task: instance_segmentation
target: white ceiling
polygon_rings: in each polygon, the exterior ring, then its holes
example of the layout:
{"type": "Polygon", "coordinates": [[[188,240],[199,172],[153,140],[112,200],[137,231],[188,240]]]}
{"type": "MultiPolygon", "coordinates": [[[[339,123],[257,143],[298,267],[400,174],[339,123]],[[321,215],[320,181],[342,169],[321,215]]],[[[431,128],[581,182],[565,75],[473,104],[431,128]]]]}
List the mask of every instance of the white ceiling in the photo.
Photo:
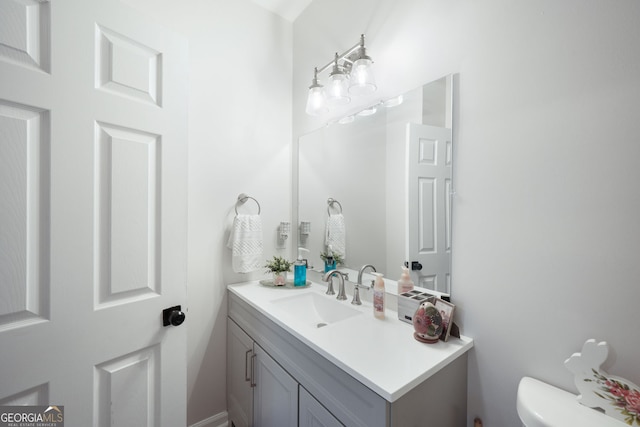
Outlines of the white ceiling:
{"type": "Polygon", "coordinates": [[[251,0],[256,4],[266,9],[279,15],[288,21],[293,22],[306,7],[310,4],[312,0],[251,0]]]}

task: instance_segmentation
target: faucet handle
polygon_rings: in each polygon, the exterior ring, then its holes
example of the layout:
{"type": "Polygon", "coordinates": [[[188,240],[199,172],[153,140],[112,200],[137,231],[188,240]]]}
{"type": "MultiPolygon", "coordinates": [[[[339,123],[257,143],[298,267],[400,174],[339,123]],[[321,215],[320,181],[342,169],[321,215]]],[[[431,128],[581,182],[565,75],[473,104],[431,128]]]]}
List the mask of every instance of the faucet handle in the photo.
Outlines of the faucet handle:
{"type": "Polygon", "coordinates": [[[375,280],[371,280],[369,285],[363,284],[355,284],[355,287],[358,288],[362,288],[368,290],[373,289],[375,280]]]}

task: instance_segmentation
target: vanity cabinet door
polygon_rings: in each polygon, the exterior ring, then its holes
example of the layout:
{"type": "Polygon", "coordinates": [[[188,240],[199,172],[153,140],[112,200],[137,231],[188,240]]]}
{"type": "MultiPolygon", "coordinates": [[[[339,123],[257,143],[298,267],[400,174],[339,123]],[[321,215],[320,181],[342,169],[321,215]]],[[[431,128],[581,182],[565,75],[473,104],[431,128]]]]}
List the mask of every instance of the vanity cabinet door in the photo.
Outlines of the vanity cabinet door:
{"type": "Polygon", "coordinates": [[[300,385],[299,392],[299,427],[343,427],[343,425],[323,406],[310,394],[300,385]]]}
{"type": "Polygon", "coordinates": [[[232,320],[228,317],[227,322],[227,384],[228,422],[229,427],[249,427],[253,426],[253,394],[251,371],[251,367],[253,352],[253,340],[232,320]]]}
{"type": "Polygon", "coordinates": [[[258,345],[254,343],[255,358],[254,363],[254,427],[296,427],[298,423],[298,383],[258,345]]]}

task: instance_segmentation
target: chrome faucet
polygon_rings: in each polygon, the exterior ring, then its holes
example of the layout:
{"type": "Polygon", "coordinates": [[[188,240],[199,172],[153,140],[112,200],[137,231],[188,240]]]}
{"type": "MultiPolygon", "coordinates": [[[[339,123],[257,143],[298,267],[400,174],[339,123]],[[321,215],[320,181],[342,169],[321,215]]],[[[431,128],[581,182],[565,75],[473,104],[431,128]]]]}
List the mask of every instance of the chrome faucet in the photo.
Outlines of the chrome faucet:
{"type": "Polygon", "coordinates": [[[334,276],[338,277],[339,283],[339,290],[336,299],[341,300],[346,300],[347,298],[345,291],[345,280],[346,274],[336,270],[330,270],[329,272],[325,273],[322,280],[328,282],[328,288],[326,294],[329,295],[334,295],[335,291],[333,290],[333,286],[332,277],[334,276]]]}
{"type": "Polygon", "coordinates": [[[374,266],[370,264],[366,264],[360,268],[358,275],[357,282],[354,287],[354,295],[351,304],[357,305],[361,305],[362,303],[360,299],[359,292],[359,288],[362,287],[371,288],[371,286],[367,287],[362,284],[362,277],[365,270],[369,267],[373,272],[377,272],[374,266]]]}

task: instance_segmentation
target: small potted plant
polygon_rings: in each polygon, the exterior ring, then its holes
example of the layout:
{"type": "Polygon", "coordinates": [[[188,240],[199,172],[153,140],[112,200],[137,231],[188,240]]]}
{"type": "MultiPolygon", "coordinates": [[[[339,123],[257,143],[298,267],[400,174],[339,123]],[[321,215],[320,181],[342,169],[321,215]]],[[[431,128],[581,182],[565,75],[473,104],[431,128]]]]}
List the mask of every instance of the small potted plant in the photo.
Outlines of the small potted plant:
{"type": "Polygon", "coordinates": [[[264,267],[266,268],[268,273],[272,273],[274,285],[278,286],[282,286],[286,285],[287,274],[291,267],[292,263],[282,257],[278,256],[274,256],[272,260],[268,261],[267,262],[264,267]]]}
{"type": "Polygon", "coordinates": [[[320,253],[320,258],[324,261],[325,267],[325,273],[331,270],[335,270],[337,265],[343,264],[344,260],[341,254],[336,252],[329,248],[327,251],[320,253]]]}

